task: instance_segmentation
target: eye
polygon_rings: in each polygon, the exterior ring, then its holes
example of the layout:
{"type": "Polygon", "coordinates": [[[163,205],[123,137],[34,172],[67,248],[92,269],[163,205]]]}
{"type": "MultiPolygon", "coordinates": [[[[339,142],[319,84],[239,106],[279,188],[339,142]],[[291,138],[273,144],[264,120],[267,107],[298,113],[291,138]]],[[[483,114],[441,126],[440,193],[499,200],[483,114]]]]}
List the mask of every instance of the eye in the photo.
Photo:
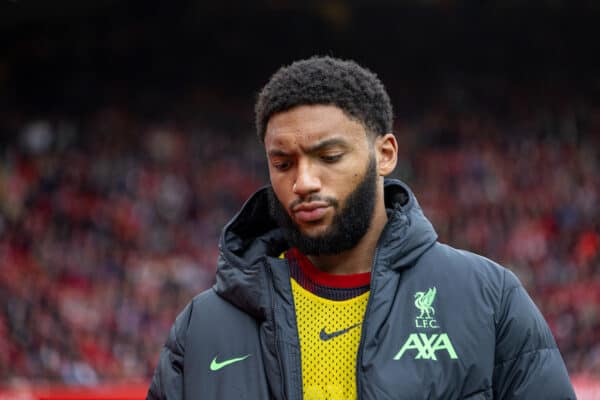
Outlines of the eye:
{"type": "Polygon", "coordinates": [[[324,162],[329,163],[334,163],[338,161],[342,158],[343,154],[324,154],[326,155],[321,155],[321,158],[324,162]]]}
{"type": "Polygon", "coordinates": [[[279,171],[284,171],[288,170],[291,166],[291,162],[287,161],[277,161],[272,164],[275,169],[279,171]]]}

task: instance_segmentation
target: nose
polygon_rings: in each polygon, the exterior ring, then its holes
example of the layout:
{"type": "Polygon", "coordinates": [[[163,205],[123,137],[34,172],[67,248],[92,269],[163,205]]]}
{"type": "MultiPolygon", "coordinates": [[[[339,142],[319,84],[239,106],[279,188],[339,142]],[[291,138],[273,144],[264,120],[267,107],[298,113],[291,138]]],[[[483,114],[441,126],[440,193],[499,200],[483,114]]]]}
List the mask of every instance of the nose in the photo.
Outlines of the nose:
{"type": "Polygon", "coordinates": [[[319,178],[311,166],[306,162],[298,164],[298,173],[295,180],[293,187],[293,191],[296,195],[301,196],[305,196],[317,192],[321,189],[321,182],[319,178]]]}

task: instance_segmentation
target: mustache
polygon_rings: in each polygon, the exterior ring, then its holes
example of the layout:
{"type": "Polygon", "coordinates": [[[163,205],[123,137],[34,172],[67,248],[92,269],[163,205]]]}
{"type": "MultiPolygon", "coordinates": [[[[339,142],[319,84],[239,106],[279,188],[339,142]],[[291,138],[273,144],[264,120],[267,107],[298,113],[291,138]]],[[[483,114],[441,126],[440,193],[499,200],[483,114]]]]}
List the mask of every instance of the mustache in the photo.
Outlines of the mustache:
{"type": "Polygon", "coordinates": [[[324,202],[331,206],[335,209],[339,208],[339,204],[338,200],[332,197],[326,196],[321,196],[317,194],[312,194],[305,197],[298,198],[294,200],[290,203],[288,207],[291,212],[296,206],[297,206],[303,203],[320,202],[324,202]]]}

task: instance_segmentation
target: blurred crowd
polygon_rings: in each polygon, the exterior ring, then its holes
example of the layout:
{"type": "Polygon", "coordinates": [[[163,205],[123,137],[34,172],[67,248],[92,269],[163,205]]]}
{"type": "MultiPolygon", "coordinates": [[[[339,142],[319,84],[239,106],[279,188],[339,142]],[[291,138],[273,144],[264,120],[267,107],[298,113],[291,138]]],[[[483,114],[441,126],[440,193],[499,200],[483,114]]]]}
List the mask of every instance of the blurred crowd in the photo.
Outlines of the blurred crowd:
{"type": "MultiPolygon", "coordinates": [[[[259,159],[244,151],[245,144],[207,126],[183,127],[173,123],[150,124],[120,110],[108,108],[91,115],[79,126],[62,119],[30,121],[13,116],[16,139],[4,144],[0,165],[0,382],[13,382],[21,380],[92,384],[103,381],[146,379],[150,375],[174,317],[191,297],[212,284],[218,251],[217,239],[221,229],[231,215],[264,179],[258,180],[261,165],[253,166],[259,159]]],[[[255,141],[255,136],[248,130],[246,141],[255,141]]]]}
{"type": "MultiPolygon", "coordinates": [[[[224,101],[221,114],[210,112],[210,118],[195,117],[149,118],[120,107],[104,107],[79,118],[57,114],[37,116],[16,112],[3,113],[0,126],[0,384],[16,384],[20,382],[92,384],[110,380],[148,380],[175,316],[196,293],[213,285],[219,232],[253,191],[268,181],[261,148],[252,129],[251,119],[229,114],[224,101]]],[[[450,90],[416,113],[403,114],[401,98],[397,103],[396,133],[400,142],[401,160],[395,175],[410,184],[444,242],[482,254],[508,267],[520,277],[551,326],[570,373],[600,377],[600,207],[600,107],[589,99],[553,93],[553,102],[540,101],[514,88],[505,87],[501,110],[492,101],[472,96],[468,90],[450,90]]]]}

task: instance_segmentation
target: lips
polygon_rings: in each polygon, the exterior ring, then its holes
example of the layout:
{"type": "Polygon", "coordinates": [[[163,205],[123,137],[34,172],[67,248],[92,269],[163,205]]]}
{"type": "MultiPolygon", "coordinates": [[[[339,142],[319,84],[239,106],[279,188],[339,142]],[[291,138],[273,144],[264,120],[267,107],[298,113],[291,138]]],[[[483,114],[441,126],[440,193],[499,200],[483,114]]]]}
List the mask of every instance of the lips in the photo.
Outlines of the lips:
{"type": "Polygon", "coordinates": [[[305,203],[295,206],[292,211],[296,220],[300,222],[312,222],[316,221],[320,219],[324,216],[327,211],[329,204],[325,202],[312,202],[310,203],[305,203]]]}

